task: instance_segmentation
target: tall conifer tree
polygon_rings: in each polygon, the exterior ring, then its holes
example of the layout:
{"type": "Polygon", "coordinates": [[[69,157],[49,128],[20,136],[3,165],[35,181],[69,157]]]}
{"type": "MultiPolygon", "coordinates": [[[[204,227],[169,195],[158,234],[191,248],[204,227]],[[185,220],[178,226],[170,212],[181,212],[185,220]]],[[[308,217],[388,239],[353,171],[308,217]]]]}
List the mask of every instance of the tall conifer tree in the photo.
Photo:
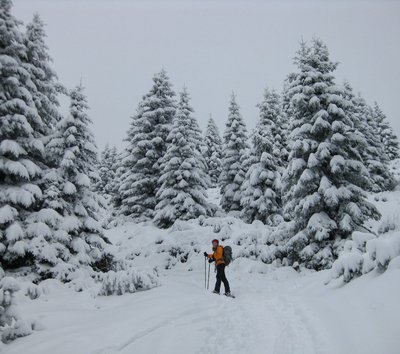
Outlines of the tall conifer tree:
{"type": "Polygon", "coordinates": [[[218,129],[214,120],[212,117],[210,117],[207,126],[205,137],[205,146],[204,155],[206,160],[207,170],[209,176],[211,181],[211,186],[217,186],[221,172],[222,143],[222,140],[219,134],[218,129]]]}
{"type": "Polygon", "coordinates": [[[286,153],[284,152],[285,148],[282,142],[282,133],[279,125],[282,117],[279,96],[275,91],[271,91],[266,89],[263,102],[258,106],[260,110],[260,119],[252,136],[252,151],[255,161],[246,171],[245,177],[241,187],[241,207],[242,205],[241,217],[248,222],[259,220],[265,223],[272,222],[280,211],[280,168],[283,167],[286,153]]]}
{"type": "Polygon", "coordinates": [[[52,173],[53,179],[49,179],[49,184],[52,184],[52,192],[44,201],[61,216],[56,222],[52,221],[53,214],[46,209],[38,214],[39,220],[45,222],[55,229],[50,238],[45,233],[45,240],[37,236],[37,248],[42,247],[42,263],[48,262],[52,267],[41,266],[40,271],[44,273],[48,272],[64,280],[68,280],[69,272],[83,265],[97,269],[99,263],[105,260],[107,256],[106,245],[108,241],[104,235],[104,231],[100,223],[100,212],[99,197],[92,187],[98,180],[97,165],[97,149],[92,132],[90,130],[91,120],[87,114],[88,104],[81,85],[70,91],[70,113],[57,124],[57,132],[47,145],[47,148],[58,165],[52,173]]]}
{"type": "Polygon", "coordinates": [[[173,122],[173,126],[168,138],[168,144],[167,151],[162,161],[162,174],[160,178],[161,187],[157,193],[157,197],[159,201],[156,207],[156,212],[154,220],[157,225],[161,227],[170,227],[177,219],[186,220],[196,218],[201,215],[209,215],[211,210],[206,199],[206,190],[208,183],[208,177],[204,171],[205,161],[198,147],[198,139],[201,138],[199,131],[198,125],[193,115],[193,110],[189,103],[189,96],[185,88],[180,95],[180,99],[177,112],[173,122]]]}
{"type": "Polygon", "coordinates": [[[352,104],[344,97],[343,90],[339,90],[334,81],[333,73],[338,65],[329,59],[328,49],[320,39],[314,39],[310,48],[303,43],[296,59],[298,70],[296,77],[289,89],[290,93],[293,116],[291,124],[289,163],[283,177],[285,216],[294,222],[294,233],[287,241],[285,248],[290,261],[302,261],[307,267],[318,269],[329,267],[337,256],[342,240],[348,238],[354,230],[363,224],[366,219],[380,217],[376,208],[366,200],[365,190],[368,186],[368,172],[357,149],[354,134],[353,124],[348,113],[348,106],[352,104]]]}
{"type": "Polygon", "coordinates": [[[240,189],[241,183],[244,177],[244,171],[242,165],[244,160],[243,157],[248,146],[247,137],[247,130],[239,110],[239,107],[236,101],[236,97],[233,93],[232,95],[229,108],[229,113],[223,138],[222,168],[220,180],[221,192],[221,207],[226,211],[237,211],[241,209],[240,202],[240,193],[238,193],[240,189]]]}
{"type": "Polygon", "coordinates": [[[124,173],[121,177],[121,184],[119,190],[121,194],[121,212],[138,220],[150,220],[153,216],[155,207],[157,203],[156,194],[160,187],[159,180],[161,173],[161,161],[166,151],[166,140],[171,128],[172,122],[176,109],[176,104],[174,98],[175,94],[172,89],[169,79],[164,69],[153,77],[153,86],[148,94],[144,96],[132,120],[127,139],[128,145],[123,161],[124,173]]]}
{"type": "Polygon", "coordinates": [[[30,243],[31,238],[29,216],[40,208],[42,193],[39,183],[43,171],[44,151],[43,139],[46,131],[46,125],[38,113],[34,99],[37,93],[36,89],[29,72],[26,68],[27,50],[21,33],[19,29],[19,23],[11,13],[12,2],[8,0],[0,0],[0,79],[1,83],[0,98],[0,255],[5,268],[31,264],[33,259],[30,243]]]}
{"type": "Polygon", "coordinates": [[[389,160],[393,160],[400,157],[399,152],[400,152],[399,147],[399,143],[398,139],[388,121],[386,116],[376,101],[373,107],[373,115],[377,125],[380,138],[383,145],[383,150],[389,160]]]}

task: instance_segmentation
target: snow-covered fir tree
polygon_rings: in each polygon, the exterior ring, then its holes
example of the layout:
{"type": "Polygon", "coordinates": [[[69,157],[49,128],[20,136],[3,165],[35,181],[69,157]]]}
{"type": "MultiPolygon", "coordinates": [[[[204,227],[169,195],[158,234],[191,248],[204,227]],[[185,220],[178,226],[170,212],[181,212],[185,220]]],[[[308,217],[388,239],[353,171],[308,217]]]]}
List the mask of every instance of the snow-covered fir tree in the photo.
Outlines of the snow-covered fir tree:
{"type": "Polygon", "coordinates": [[[71,270],[81,266],[90,266],[95,269],[105,266],[104,262],[109,257],[105,247],[108,242],[104,235],[103,229],[99,221],[99,196],[90,187],[99,179],[96,171],[97,159],[97,149],[90,128],[91,121],[87,113],[88,106],[86,97],[83,92],[83,88],[80,84],[70,92],[70,114],[59,122],[57,126],[57,132],[48,144],[47,148],[57,163],[57,167],[53,171],[48,183],[52,185],[52,193],[47,196],[45,202],[50,207],[41,211],[41,219],[55,229],[54,234],[47,232],[36,235],[37,240],[37,248],[43,247],[41,263],[38,267],[40,272],[67,280],[71,270]],[[60,218],[53,214],[52,210],[56,210],[60,218]],[[45,240],[51,247],[44,247],[45,240]],[[58,223],[51,220],[58,218],[58,223]],[[40,242],[41,238],[45,239],[40,242]]]}
{"type": "MultiPolygon", "coordinates": [[[[190,116],[191,122],[191,126],[189,131],[190,133],[190,138],[195,147],[197,153],[202,157],[199,161],[200,166],[202,169],[203,173],[202,173],[209,188],[211,185],[211,180],[207,172],[207,165],[206,161],[204,157],[204,152],[206,148],[203,133],[201,130],[197,120],[195,116],[192,113],[190,116]]],[[[184,87],[183,92],[187,91],[186,87],[184,87]]]]}
{"type": "Polygon", "coordinates": [[[155,207],[157,203],[156,198],[156,194],[160,187],[159,180],[161,173],[161,161],[166,151],[166,140],[171,128],[173,118],[176,110],[175,95],[172,89],[169,79],[165,70],[163,70],[153,77],[153,86],[148,94],[145,95],[140,103],[136,113],[133,117],[127,138],[128,144],[123,162],[124,168],[124,173],[121,177],[121,183],[119,191],[121,194],[121,212],[125,215],[130,216],[138,220],[147,220],[153,217],[155,207]]]}
{"type": "Polygon", "coordinates": [[[164,228],[171,226],[177,219],[184,220],[194,219],[202,215],[210,215],[211,208],[206,199],[206,189],[209,183],[208,178],[204,170],[205,164],[205,160],[199,149],[198,140],[201,136],[199,132],[198,125],[193,115],[193,110],[189,102],[189,96],[185,87],[182,93],[181,92],[177,111],[173,121],[173,125],[170,133],[167,139],[167,151],[162,160],[162,174],[159,182],[161,186],[157,193],[157,198],[158,202],[156,209],[154,220],[155,224],[164,228]]]}
{"type": "Polygon", "coordinates": [[[273,221],[276,217],[280,210],[280,177],[281,179],[280,169],[283,165],[282,151],[285,149],[282,140],[281,131],[279,126],[281,114],[279,95],[274,91],[266,89],[263,102],[258,106],[260,110],[260,119],[252,136],[252,154],[255,158],[255,162],[248,169],[241,187],[241,207],[242,205],[241,217],[247,222],[252,222],[255,220],[259,220],[265,223],[273,221]]]}
{"type": "MultiPolygon", "coordinates": [[[[58,81],[57,76],[51,65],[52,60],[48,52],[48,48],[45,42],[46,34],[44,28],[44,24],[38,14],[35,14],[31,23],[27,25],[24,39],[27,50],[27,58],[25,66],[36,89],[33,95],[33,99],[39,115],[46,126],[46,130],[43,135],[43,143],[47,144],[55,132],[58,122],[63,118],[59,112],[59,100],[58,102],[59,93],[67,94],[66,90],[58,81]]],[[[40,186],[43,192],[45,201],[48,199],[46,197],[53,193],[54,184],[50,181],[54,181],[54,169],[58,166],[52,155],[46,149],[44,157],[46,167],[44,171],[40,182],[40,186]]],[[[50,207],[45,202],[45,208],[50,207]]]]}
{"type": "Polygon", "coordinates": [[[102,195],[105,199],[109,201],[112,199],[114,191],[115,190],[114,185],[116,177],[116,173],[117,165],[116,163],[117,159],[117,150],[115,146],[111,147],[107,144],[104,149],[101,153],[100,160],[98,166],[99,179],[95,187],[96,191],[102,195]]]}
{"type": "Polygon", "coordinates": [[[119,190],[122,183],[122,178],[125,172],[125,168],[123,162],[124,159],[127,153],[128,152],[124,150],[120,152],[117,152],[114,163],[112,168],[115,173],[115,177],[111,184],[111,202],[113,206],[118,212],[122,204],[122,198],[121,194],[119,190]]]}
{"type": "MultiPolygon", "coordinates": [[[[285,149],[282,155],[284,162],[284,166],[287,166],[288,159],[290,151],[289,137],[291,130],[290,132],[291,121],[294,115],[293,108],[291,101],[294,94],[290,88],[294,85],[297,79],[298,73],[293,72],[288,74],[284,81],[283,86],[282,95],[281,93],[282,101],[282,117],[281,128],[284,144],[285,149]]],[[[301,48],[305,47],[302,42],[301,48]]]]}
{"type": "Polygon", "coordinates": [[[286,152],[284,133],[286,128],[284,115],[279,94],[274,90],[266,89],[264,93],[264,100],[259,104],[257,106],[260,112],[260,118],[254,131],[251,138],[252,138],[253,149],[256,156],[261,157],[262,153],[268,150],[271,152],[274,157],[278,166],[283,167],[285,164],[285,159],[287,156],[287,150],[286,152]],[[272,145],[272,151],[271,148],[271,143],[272,145]]]}
{"type": "Polygon", "coordinates": [[[23,37],[18,27],[19,23],[11,14],[11,0],[1,0],[0,5],[0,80],[1,84],[0,97],[0,236],[0,255],[4,268],[16,267],[31,264],[33,257],[30,242],[33,238],[32,231],[33,226],[29,223],[29,216],[40,208],[42,192],[39,186],[39,181],[43,171],[44,151],[43,138],[47,128],[45,123],[38,114],[33,97],[38,94],[24,63],[27,57],[27,49],[24,44],[23,37]]]}
{"type": "Polygon", "coordinates": [[[48,52],[48,48],[45,42],[46,34],[44,28],[44,24],[39,15],[35,14],[31,23],[26,26],[26,31],[24,39],[27,50],[27,56],[25,66],[30,75],[32,81],[36,88],[33,95],[33,99],[39,115],[48,128],[49,132],[45,132],[47,136],[54,129],[61,116],[58,110],[59,105],[58,98],[59,91],[62,91],[63,89],[57,80],[57,75],[50,65],[52,60],[48,52]]]}
{"type": "Polygon", "coordinates": [[[242,207],[241,216],[245,221],[250,223],[255,220],[259,220],[265,223],[275,224],[279,220],[280,204],[280,174],[277,170],[273,156],[270,153],[264,152],[258,162],[251,165],[248,171],[241,187],[241,205],[242,207]]]}
{"type": "Polygon", "coordinates": [[[386,116],[376,101],[373,107],[373,115],[377,125],[380,138],[383,146],[383,150],[389,160],[393,160],[400,157],[399,142],[397,137],[389,123],[386,116]]]}
{"type": "Polygon", "coordinates": [[[243,171],[242,163],[244,160],[243,155],[248,147],[247,136],[247,130],[239,110],[235,95],[233,93],[232,95],[229,108],[229,113],[223,138],[223,147],[220,179],[221,195],[221,207],[226,211],[237,211],[241,209],[240,202],[240,197],[238,193],[243,177],[243,171]],[[234,179],[239,175],[239,181],[234,179]]]}
{"type": "Polygon", "coordinates": [[[222,140],[219,134],[218,129],[214,120],[211,116],[208,122],[204,140],[205,144],[204,154],[206,161],[207,171],[211,181],[211,185],[214,187],[217,186],[221,172],[222,143],[222,140]]]}
{"type": "MultiPolygon", "coordinates": [[[[33,98],[39,115],[46,126],[47,131],[44,132],[43,141],[46,145],[44,156],[45,165],[40,182],[40,186],[43,194],[41,208],[26,218],[30,225],[29,234],[32,239],[29,246],[30,252],[34,257],[34,271],[45,277],[52,276],[57,276],[70,266],[63,263],[69,261],[68,253],[71,246],[64,238],[62,227],[64,222],[63,217],[70,213],[72,209],[64,192],[64,187],[67,183],[68,178],[60,167],[60,159],[63,151],[55,152],[51,144],[59,135],[61,127],[59,123],[62,118],[58,110],[59,103],[58,98],[59,93],[68,93],[58,82],[56,74],[50,65],[52,60],[49,54],[45,39],[44,23],[36,13],[31,23],[27,25],[25,37],[25,44],[27,48],[27,59],[25,66],[36,88],[33,98]]],[[[72,129],[67,139],[72,142],[74,138],[72,129]]],[[[79,124],[76,129],[80,129],[79,124]]]]}
{"type": "MultiPolygon", "coordinates": [[[[198,153],[204,157],[203,153],[204,153],[206,146],[205,148],[205,143],[203,134],[196,118],[193,114],[190,115],[191,123],[191,127],[190,131],[191,139],[198,153]]],[[[202,162],[204,164],[203,168],[206,173],[207,171],[207,166],[204,158],[203,157],[202,162]]],[[[186,87],[183,87],[183,92],[187,91],[186,87]]]]}
{"type": "Polygon", "coordinates": [[[373,113],[371,107],[367,105],[365,101],[360,95],[354,96],[350,83],[344,82],[344,91],[346,99],[352,103],[347,110],[348,114],[352,120],[354,125],[354,148],[358,150],[364,164],[367,168],[369,173],[369,184],[367,189],[374,192],[379,192],[391,189],[394,184],[393,177],[390,172],[388,166],[389,161],[383,149],[379,134],[375,134],[378,130],[376,122],[373,118],[373,113]]]}
{"type": "Polygon", "coordinates": [[[290,148],[289,163],[283,177],[284,203],[285,218],[292,221],[293,233],[285,244],[286,255],[291,262],[300,261],[309,268],[320,269],[329,267],[335,259],[342,244],[341,240],[347,239],[356,228],[363,225],[364,221],[370,218],[378,218],[379,214],[375,207],[367,201],[364,190],[368,185],[368,172],[355,146],[357,142],[348,110],[352,103],[345,99],[343,92],[335,85],[333,73],[338,65],[329,59],[328,49],[320,39],[314,39],[310,47],[303,43],[295,61],[298,68],[298,73],[290,88],[290,92],[293,116],[291,120],[290,148]]]}

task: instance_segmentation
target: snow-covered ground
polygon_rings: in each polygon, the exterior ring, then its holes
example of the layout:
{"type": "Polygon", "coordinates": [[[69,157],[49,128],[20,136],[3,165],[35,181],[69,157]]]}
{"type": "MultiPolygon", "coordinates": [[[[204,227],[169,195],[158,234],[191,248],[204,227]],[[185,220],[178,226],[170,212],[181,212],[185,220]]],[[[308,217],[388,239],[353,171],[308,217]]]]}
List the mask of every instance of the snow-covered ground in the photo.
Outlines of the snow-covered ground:
{"type": "MultiPolygon", "coordinates": [[[[392,269],[380,276],[368,275],[356,280],[345,286],[323,286],[327,272],[300,275],[290,268],[282,268],[262,274],[248,272],[254,269],[252,261],[241,259],[227,271],[228,277],[237,298],[232,299],[212,294],[204,289],[204,272],[199,261],[199,269],[189,272],[176,269],[162,279],[162,285],[149,291],[126,295],[106,297],[92,297],[86,292],[77,293],[60,286],[54,286],[49,294],[32,302],[23,303],[21,311],[33,317],[39,317],[45,328],[27,337],[18,340],[2,349],[9,354],[32,353],[84,354],[139,353],[239,353],[305,353],[330,353],[397,354],[400,348],[399,325],[400,307],[398,297],[400,290],[400,269],[392,269]]],[[[212,287],[214,279],[213,273],[210,282],[212,287]]]]}
{"type": "MultiPolygon", "coordinates": [[[[68,354],[158,353],[163,354],[213,353],[330,354],[398,354],[400,350],[400,267],[392,266],[385,272],[374,271],[345,284],[339,278],[325,285],[330,271],[314,272],[305,270],[299,273],[288,267],[277,268],[254,259],[239,257],[227,268],[227,276],[236,299],[211,294],[215,277],[211,267],[210,289],[205,289],[205,265],[202,253],[210,250],[210,239],[217,237],[224,240],[223,244],[231,244],[237,255],[248,255],[257,250],[258,244],[247,246],[238,242],[247,236],[260,241],[269,230],[256,223],[250,226],[230,217],[178,223],[171,230],[159,230],[151,225],[126,224],[109,230],[108,235],[114,244],[116,252],[132,262],[137,269],[154,269],[160,275],[160,285],[150,290],[117,296],[96,296],[98,289],[92,288],[79,292],[54,280],[47,280],[41,286],[43,295],[32,301],[21,292],[18,296],[19,308],[24,318],[38,320],[41,329],[26,337],[20,338],[8,345],[0,344],[0,351],[9,354],[45,354],[49,353],[68,354]]],[[[375,230],[386,223],[391,231],[400,228],[400,190],[371,197],[383,214],[382,222],[367,225],[375,230]]]]}

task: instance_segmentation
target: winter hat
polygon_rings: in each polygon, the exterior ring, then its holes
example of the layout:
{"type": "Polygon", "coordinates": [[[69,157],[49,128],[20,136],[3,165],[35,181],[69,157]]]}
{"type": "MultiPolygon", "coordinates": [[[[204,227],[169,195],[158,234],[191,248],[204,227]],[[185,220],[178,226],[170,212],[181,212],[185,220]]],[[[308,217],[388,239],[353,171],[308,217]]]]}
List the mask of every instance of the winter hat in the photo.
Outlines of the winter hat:
{"type": "Polygon", "coordinates": [[[217,239],[213,239],[212,242],[212,244],[216,243],[219,244],[219,240],[217,239]]]}

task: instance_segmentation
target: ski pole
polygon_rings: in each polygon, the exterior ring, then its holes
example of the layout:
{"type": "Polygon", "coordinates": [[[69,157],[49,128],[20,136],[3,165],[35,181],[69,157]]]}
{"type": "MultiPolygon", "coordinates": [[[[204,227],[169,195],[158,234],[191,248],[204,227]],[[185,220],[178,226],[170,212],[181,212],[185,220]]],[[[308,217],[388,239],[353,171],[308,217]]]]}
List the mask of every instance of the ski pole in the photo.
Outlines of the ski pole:
{"type": "Polygon", "coordinates": [[[208,278],[207,287],[207,291],[209,289],[209,285],[210,273],[210,264],[209,262],[208,273],[208,278]]]}
{"type": "Polygon", "coordinates": [[[206,264],[207,260],[205,256],[204,258],[205,262],[205,269],[204,267],[205,271],[204,273],[205,279],[205,288],[207,288],[207,275],[206,264]]]}

